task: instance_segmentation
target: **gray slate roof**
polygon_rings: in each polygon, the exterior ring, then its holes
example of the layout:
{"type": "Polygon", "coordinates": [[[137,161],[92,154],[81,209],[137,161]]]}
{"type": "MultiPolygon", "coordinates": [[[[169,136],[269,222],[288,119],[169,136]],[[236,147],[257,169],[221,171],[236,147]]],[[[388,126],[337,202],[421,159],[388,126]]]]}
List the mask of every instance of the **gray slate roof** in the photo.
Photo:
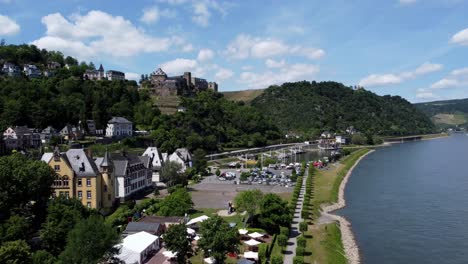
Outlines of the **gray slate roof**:
{"type": "Polygon", "coordinates": [[[143,231],[153,234],[157,232],[160,227],[160,223],[142,222],[129,222],[127,226],[124,232],[124,233],[129,234],[137,233],[143,231]]]}
{"type": "Polygon", "coordinates": [[[83,176],[81,177],[91,176],[95,176],[99,174],[99,171],[94,161],[88,157],[83,149],[71,149],[66,152],[66,156],[72,168],[77,176],[83,176]]]}
{"type": "Polygon", "coordinates": [[[132,124],[132,122],[131,122],[125,118],[121,117],[114,117],[107,123],[111,124],[118,123],[122,124],[120,123],[132,124]]]}

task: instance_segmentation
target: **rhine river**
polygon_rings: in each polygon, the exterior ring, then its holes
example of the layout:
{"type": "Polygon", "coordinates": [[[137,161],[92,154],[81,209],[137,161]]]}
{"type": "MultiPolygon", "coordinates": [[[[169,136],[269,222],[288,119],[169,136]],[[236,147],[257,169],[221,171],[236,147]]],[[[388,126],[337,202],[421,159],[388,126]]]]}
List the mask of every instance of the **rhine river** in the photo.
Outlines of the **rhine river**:
{"type": "Polygon", "coordinates": [[[418,263],[457,264],[468,263],[468,135],[458,134],[446,138],[392,145],[394,146],[379,149],[362,160],[352,173],[345,191],[347,206],[336,213],[344,216],[351,222],[353,232],[360,250],[362,263],[373,264],[418,263]]]}

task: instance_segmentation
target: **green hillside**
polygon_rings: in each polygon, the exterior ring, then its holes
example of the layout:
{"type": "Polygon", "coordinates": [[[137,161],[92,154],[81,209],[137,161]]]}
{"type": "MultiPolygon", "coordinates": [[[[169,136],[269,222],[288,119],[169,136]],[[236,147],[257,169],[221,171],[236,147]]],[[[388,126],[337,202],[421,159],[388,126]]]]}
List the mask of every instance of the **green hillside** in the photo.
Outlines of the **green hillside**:
{"type": "Polygon", "coordinates": [[[249,103],[264,92],[264,89],[253,89],[251,90],[236,91],[222,92],[222,93],[226,99],[233,101],[242,101],[246,103],[249,103]]]}
{"type": "Polygon", "coordinates": [[[414,105],[427,115],[437,125],[443,127],[449,126],[453,126],[468,125],[468,99],[459,99],[455,100],[435,101],[434,102],[420,103],[414,105]]]}
{"type": "Polygon", "coordinates": [[[399,135],[420,134],[432,132],[435,128],[430,119],[406,100],[398,96],[379,96],[363,89],[355,90],[340,83],[334,82],[305,82],[287,83],[280,86],[272,86],[267,89],[259,96],[252,101],[252,105],[274,121],[282,130],[304,132],[316,134],[317,131],[328,130],[340,132],[351,126],[361,132],[384,135],[399,135]]]}

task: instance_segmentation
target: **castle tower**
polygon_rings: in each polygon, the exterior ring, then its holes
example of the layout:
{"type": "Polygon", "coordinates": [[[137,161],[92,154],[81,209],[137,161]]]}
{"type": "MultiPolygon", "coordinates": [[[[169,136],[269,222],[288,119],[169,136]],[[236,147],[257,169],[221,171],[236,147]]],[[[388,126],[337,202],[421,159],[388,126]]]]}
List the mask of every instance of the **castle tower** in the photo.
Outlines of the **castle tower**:
{"type": "Polygon", "coordinates": [[[110,158],[108,151],[106,150],[104,157],[102,161],[99,166],[100,166],[102,181],[102,188],[101,192],[102,196],[103,206],[107,208],[112,207],[115,200],[115,178],[113,164],[110,158]]]}
{"type": "Polygon", "coordinates": [[[187,89],[188,87],[190,90],[191,86],[191,72],[184,72],[183,78],[186,80],[187,89]]]}
{"type": "Polygon", "coordinates": [[[100,80],[104,78],[104,69],[101,63],[100,66],[98,70],[99,74],[99,78],[98,79],[100,80]]]}

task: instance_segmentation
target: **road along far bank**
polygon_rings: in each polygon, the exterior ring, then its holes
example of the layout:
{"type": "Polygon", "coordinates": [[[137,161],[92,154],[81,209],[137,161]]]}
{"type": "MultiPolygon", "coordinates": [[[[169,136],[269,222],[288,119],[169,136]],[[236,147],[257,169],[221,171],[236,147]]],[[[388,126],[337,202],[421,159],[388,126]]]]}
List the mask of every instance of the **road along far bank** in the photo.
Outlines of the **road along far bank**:
{"type": "Polygon", "coordinates": [[[348,220],[330,213],[345,206],[344,191],[346,184],[354,168],[365,156],[373,151],[368,149],[360,149],[354,151],[337,163],[331,164],[328,169],[316,171],[314,178],[314,193],[312,198],[314,219],[308,234],[314,238],[307,246],[314,253],[306,260],[310,263],[360,263],[359,252],[357,247],[348,220]]]}

